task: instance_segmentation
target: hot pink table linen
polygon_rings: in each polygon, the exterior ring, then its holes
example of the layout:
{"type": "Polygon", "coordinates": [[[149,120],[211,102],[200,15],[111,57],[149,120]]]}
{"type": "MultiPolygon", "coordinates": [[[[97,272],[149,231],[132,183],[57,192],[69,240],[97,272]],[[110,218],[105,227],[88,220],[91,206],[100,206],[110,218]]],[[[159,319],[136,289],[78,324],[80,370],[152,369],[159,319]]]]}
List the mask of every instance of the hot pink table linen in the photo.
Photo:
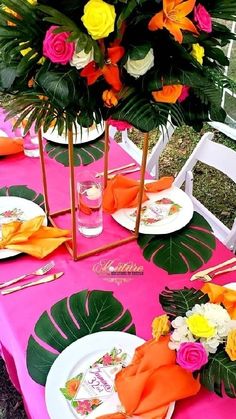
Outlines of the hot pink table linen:
{"type": "MultiPolygon", "coordinates": [[[[43,261],[55,260],[56,266],[56,271],[65,271],[64,276],[55,282],[27,289],[23,291],[5,296],[0,296],[0,339],[3,355],[12,381],[22,394],[28,417],[32,419],[48,419],[44,398],[44,387],[35,383],[28,374],[26,364],[26,350],[29,336],[34,333],[34,327],[42,312],[50,309],[52,305],[61,299],[74,293],[85,289],[92,290],[105,290],[112,291],[117,299],[131,312],[138,336],[148,340],[151,336],[151,323],[153,318],[162,312],[158,300],[158,296],[165,286],[172,288],[180,288],[184,286],[191,286],[189,280],[191,273],[170,276],[163,270],[146,261],[143,257],[140,249],[135,242],[74,263],[63,246],[43,261]],[[144,276],[132,276],[129,281],[119,285],[114,282],[108,282],[106,276],[98,276],[94,271],[94,266],[104,260],[110,260],[114,263],[123,262],[131,262],[144,267],[144,276]]],[[[202,416],[212,419],[233,418],[235,407],[235,401],[228,398],[220,398],[204,389],[196,397],[177,402],[173,419],[198,419],[202,416]]],[[[0,187],[15,185],[26,185],[38,192],[42,192],[39,160],[25,157],[23,153],[18,155],[0,159],[0,187]]],[[[46,156],[47,168],[50,179],[50,193],[53,209],[65,208],[68,197],[68,186],[66,178],[69,170],[46,156]]],[[[0,279],[4,281],[33,270],[41,266],[43,262],[25,255],[0,261],[0,279]]],[[[130,157],[116,144],[112,142],[110,154],[111,168],[130,162],[130,157]]],[[[223,245],[217,242],[217,247],[211,259],[204,267],[210,266],[229,259],[232,255],[223,245]]],[[[112,231],[113,239],[126,234],[124,229],[107,217],[106,222],[106,228],[112,231]]],[[[235,274],[231,273],[220,277],[214,282],[222,284],[235,281],[235,274]]],[[[89,169],[102,170],[102,159],[90,165],[89,169]]],[[[5,124],[1,116],[0,125],[9,135],[11,130],[10,124],[5,124]]],[[[194,282],[194,286],[200,288],[201,282],[194,282]]],[[[104,239],[100,236],[97,242],[102,243],[104,239]]]]}

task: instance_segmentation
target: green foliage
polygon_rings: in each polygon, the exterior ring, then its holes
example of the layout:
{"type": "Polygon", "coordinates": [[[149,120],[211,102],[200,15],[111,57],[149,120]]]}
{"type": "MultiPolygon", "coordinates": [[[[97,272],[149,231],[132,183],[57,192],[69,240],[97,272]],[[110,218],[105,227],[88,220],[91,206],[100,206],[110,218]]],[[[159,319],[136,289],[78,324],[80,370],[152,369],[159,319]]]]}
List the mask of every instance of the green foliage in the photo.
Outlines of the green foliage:
{"type": "Polygon", "coordinates": [[[186,287],[182,289],[172,290],[167,287],[163,290],[159,296],[159,300],[163,310],[169,315],[171,319],[180,316],[185,317],[187,311],[192,309],[196,304],[204,304],[209,302],[209,298],[207,294],[205,294],[199,290],[192,288],[186,288],[186,287]]]}
{"type": "Polygon", "coordinates": [[[19,197],[30,200],[43,208],[44,208],[44,198],[42,194],[39,194],[25,185],[16,185],[9,187],[5,186],[0,189],[0,196],[14,196],[19,197]]]}
{"type": "Polygon", "coordinates": [[[213,249],[215,249],[216,242],[210,226],[206,220],[198,213],[194,212],[193,218],[187,226],[180,230],[169,235],[147,235],[143,234],[139,235],[138,243],[143,251],[143,256],[148,260],[165,270],[170,274],[183,273],[190,271],[191,272],[198,269],[211,258],[213,249]]]}
{"type": "Polygon", "coordinates": [[[222,346],[221,350],[219,350],[214,354],[209,354],[209,359],[207,365],[203,366],[200,372],[200,378],[201,384],[207,388],[208,390],[213,391],[218,395],[222,397],[224,396],[224,392],[228,396],[232,398],[236,398],[236,362],[230,360],[230,359],[222,346]]]}
{"type": "MultiPolygon", "coordinates": [[[[116,119],[125,119],[143,132],[166,123],[169,114],[173,123],[179,126],[184,122],[200,130],[203,121],[210,119],[224,121],[225,113],[221,108],[222,84],[209,74],[213,71],[222,77],[222,66],[227,65],[228,60],[222,49],[234,36],[223,22],[214,21],[212,34],[201,31],[198,36],[183,30],[184,39],[182,44],[177,43],[171,34],[165,29],[152,32],[148,30],[148,23],[151,17],[162,9],[163,1],[137,0],[106,0],[116,8],[115,31],[102,40],[93,40],[81,21],[86,1],[80,2],[76,0],[38,0],[36,7],[25,0],[2,0],[0,8],[0,91],[13,96],[10,101],[2,102],[10,114],[20,115],[19,123],[25,117],[30,116],[27,130],[34,121],[38,129],[41,125],[45,131],[52,122],[56,123],[59,132],[73,126],[77,120],[84,127],[112,115],[116,119]],[[111,89],[111,85],[102,74],[94,84],[87,85],[87,79],[81,76],[80,71],[73,67],[50,62],[48,59],[42,67],[41,62],[45,34],[51,25],[58,26],[54,33],[69,32],[69,41],[74,42],[77,53],[94,51],[94,58],[97,68],[103,68],[104,64],[109,65],[107,58],[107,48],[119,44],[124,47],[125,56],[117,63],[124,89],[116,94],[119,102],[117,107],[107,109],[102,100],[103,91],[111,89]],[[181,105],[175,104],[155,103],[151,94],[153,90],[160,90],[165,84],[178,84],[191,86],[191,97],[181,105]],[[154,53],[155,66],[145,74],[136,79],[128,74],[123,68],[128,56],[134,60],[142,60],[151,48],[154,53]],[[191,55],[192,45],[197,42],[205,48],[203,67],[191,55]]],[[[235,20],[236,0],[201,0],[213,17],[229,20],[235,20]]]]}
{"type": "Polygon", "coordinates": [[[85,290],[59,301],[53,305],[49,313],[45,311],[40,317],[35,326],[35,332],[37,340],[32,336],[29,338],[27,350],[27,365],[28,371],[32,379],[38,383],[44,385],[50,368],[60,352],[76,340],[86,335],[100,331],[123,331],[133,334],[135,333],[135,329],[130,312],[124,309],[121,303],[113,296],[112,292],[104,291],[90,291],[85,290]],[[47,344],[51,350],[44,347],[43,343],[47,344]]]}
{"type": "MultiPolygon", "coordinates": [[[[104,151],[104,147],[105,147],[103,139],[99,139],[95,141],[95,142],[79,146],[80,145],[74,146],[74,166],[87,165],[103,157],[104,151]]],[[[45,149],[49,157],[54,159],[58,162],[67,167],[69,166],[69,162],[68,147],[67,145],[60,145],[49,142],[47,142],[45,149]]]]}

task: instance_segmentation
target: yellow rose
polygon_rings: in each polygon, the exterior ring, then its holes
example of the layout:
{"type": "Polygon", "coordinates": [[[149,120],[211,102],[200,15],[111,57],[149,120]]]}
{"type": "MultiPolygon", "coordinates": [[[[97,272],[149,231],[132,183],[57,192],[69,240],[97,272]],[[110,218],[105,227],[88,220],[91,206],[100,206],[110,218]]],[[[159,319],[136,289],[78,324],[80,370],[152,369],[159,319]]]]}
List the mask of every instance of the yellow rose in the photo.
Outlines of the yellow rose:
{"type": "Polygon", "coordinates": [[[191,54],[202,66],[203,63],[203,58],[205,54],[205,52],[204,48],[197,43],[195,44],[193,44],[191,54]]]}
{"type": "Polygon", "coordinates": [[[116,15],[114,6],[107,3],[102,0],[89,0],[87,4],[85,5],[84,10],[84,14],[81,19],[88,32],[91,36],[95,40],[107,37],[110,33],[114,31],[114,26],[116,15]]]}
{"type": "Polygon", "coordinates": [[[157,317],[153,320],[152,325],[152,333],[153,337],[157,340],[162,336],[168,334],[170,330],[170,325],[169,318],[167,315],[163,315],[158,317],[157,317]]]}
{"type": "Polygon", "coordinates": [[[27,0],[30,4],[35,5],[37,4],[37,0],[27,0]]]}
{"type": "Polygon", "coordinates": [[[232,361],[236,361],[236,329],[234,329],[229,332],[227,339],[226,348],[225,347],[226,352],[231,360],[232,361]]]}
{"type": "Polygon", "coordinates": [[[215,336],[216,332],[215,327],[202,315],[198,314],[194,314],[189,317],[186,320],[187,325],[192,334],[197,337],[202,338],[210,338],[214,336],[215,336]]]}

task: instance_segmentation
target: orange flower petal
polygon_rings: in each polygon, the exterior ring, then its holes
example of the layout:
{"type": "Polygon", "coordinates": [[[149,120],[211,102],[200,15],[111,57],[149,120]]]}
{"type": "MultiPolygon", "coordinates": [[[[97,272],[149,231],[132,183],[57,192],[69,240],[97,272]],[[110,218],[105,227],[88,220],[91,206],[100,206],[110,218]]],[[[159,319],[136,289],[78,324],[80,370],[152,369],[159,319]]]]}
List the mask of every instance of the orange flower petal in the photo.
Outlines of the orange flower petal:
{"type": "Polygon", "coordinates": [[[164,15],[163,11],[161,11],[153,16],[151,20],[149,21],[148,28],[149,30],[154,31],[158,29],[163,29],[164,21],[164,15]]]}
{"type": "Polygon", "coordinates": [[[195,5],[196,1],[197,0],[188,0],[178,5],[176,5],[175,10],[176,13],[178,13],[178,16],[182,16],[183,17],[188,15],[193,9],[195,5]]]}
{"type": "Polygon", "coordinates": [[[181,20],[181,29],[183,30],[187,30],[196,34],[198,34],[198,31],[194,24],[193,24],[191,20],[186,17],[181,20]]]}
{"type": "Polygon", "coordinates": [[[167,20],[164,25],[168,31],[172,34],[177,42],[182,43],[183,39],[183,37],[182,33],[180,29],[180,25],[170,20],[167,20]]]}
{"type": "Polygon", "coordinates": [[[125,52],[125,51],[124,47],[120,46],[114,46],[116,47],[109,48],[107,49],[108,53],[108,58],[111,60],[112,64],[116,64],[123,56],[125,52]]]}
{"type": "Polygon", "coordinates": [[[114,90],[118,91],[122,88],[122,84],[120,80],[119,69],[117,65],[113,65],[111,64],[109,65],[105,65],[103,69],[102,70],[104,77],[108,84],[112,86],[114,90]]]}
{"type": "Polygon", "coordinates": [[[95,61],[92,61],[84,67],[80,74],[82,77],[86,77],[88,85],[94,84],[96,80],[103,74],[101,69],[99,68],[97,68],[95,61]]]}
{"type": "Polygon", "coordinates": [[[166,85],[164,86],[163,86],[162,90],[157,91],[153,91],[152,94],[153,97],[156,102],[171,103],[176,103],[176,102],[180,95],[181,95],[183,86],[181,85],[166,85]]]}

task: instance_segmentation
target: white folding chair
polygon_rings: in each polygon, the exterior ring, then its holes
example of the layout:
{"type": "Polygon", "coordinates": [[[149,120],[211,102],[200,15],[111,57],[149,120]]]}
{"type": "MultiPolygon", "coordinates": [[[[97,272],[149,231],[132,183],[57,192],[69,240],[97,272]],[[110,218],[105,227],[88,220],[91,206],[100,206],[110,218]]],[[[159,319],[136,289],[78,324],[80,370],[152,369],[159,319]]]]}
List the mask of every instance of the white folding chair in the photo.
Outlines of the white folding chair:
{"type": "MultiPolygon", "coordinates": [[[[159,157],[169,141],[175,129],[175,127],[169,120],[166,126],[160,128],[161,133],[158,140],[148,157],[146,169],[148,173],[150,173],[154,178],[159,179],[159,157]]],[[[141,164],[142,156],[142,151],[128,136],[127,130],[122,132],[122,139],[119,145],[139,164],[141,164]]],[[[110,126],[109,131],[111,138],[114,138],[116,132],[117,132],[116,128],[110,126]]]]}
{"type": "MultiPolygon", "coordinates": [[[[230,138],[236,141],[236,121],[235,117],[236,101],[236,93],[227,88],[228,89],[224,89],[222,100],[222,106],[227,112],[226,122],[224,123],[213,121],[209,122],[209,125],[218,130],[230,138]],[[229,105],[227,102],[230,100],[229,105]],[[233,112],[233,114],[230,113],[233,112]]],[[[227,54],[230,64],[225,68],[224,75],[228,75],[231,65],[235,66],[236,45],[234,40],[231,40],[228,47],[227,54]]],[[[233,22],[231,26],[231,32],[236,33],[236,22],[233,22]]]]}
{"type": "Polygon", "coordinates": [[[207,131],[202,137],[195,149],[177,176],[174,182],[175,186],[180,187],[185,181],[185,191],[192,199],[195,209],[207,219],[213,229],[215,236],[231,250],[236,250],[236,217],[233,226],[231,230],[227,227],[215,216],[198,200],[193,195],[193,175],[192,170],[198,161],[214,167],[225,174],[236,183],[236,152],[225,146],[212,141],[214,134],[207,131]]]}

